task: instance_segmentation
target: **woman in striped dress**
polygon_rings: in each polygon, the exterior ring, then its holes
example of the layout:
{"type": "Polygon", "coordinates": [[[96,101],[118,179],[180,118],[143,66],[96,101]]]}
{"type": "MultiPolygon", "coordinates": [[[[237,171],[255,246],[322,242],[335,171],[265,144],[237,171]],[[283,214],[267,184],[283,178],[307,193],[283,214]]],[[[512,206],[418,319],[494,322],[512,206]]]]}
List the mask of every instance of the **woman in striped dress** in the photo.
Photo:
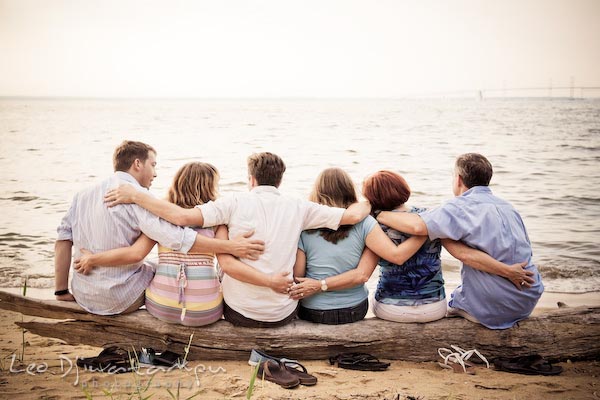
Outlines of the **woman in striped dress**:
{"type": "MultiPolygon", "coordinates": [[[[223,298],[215,265],[215,253],[182,253],[159,246],[158,251],[158,264],[155,276],[146,291],[146,307],[149,313],[163,321],[190,326],[201,326],[210,324],[222,318],[223,298]]],[[[177,173],[168,194],[168,201],[185,208],[190,208],[216,199],[219,175],[215,167],[208,163],[192,162],[183,166],[177,173]]],[[[143,234],[132,246],[94,254],[82,249],[83,256],[76,263],[91,265],[120,265],[141,260],[148,255],[156,243],[143,234]]],[[[191,227],[200,235],[214,238],[215,230],[211,228],[191,227]]]]}

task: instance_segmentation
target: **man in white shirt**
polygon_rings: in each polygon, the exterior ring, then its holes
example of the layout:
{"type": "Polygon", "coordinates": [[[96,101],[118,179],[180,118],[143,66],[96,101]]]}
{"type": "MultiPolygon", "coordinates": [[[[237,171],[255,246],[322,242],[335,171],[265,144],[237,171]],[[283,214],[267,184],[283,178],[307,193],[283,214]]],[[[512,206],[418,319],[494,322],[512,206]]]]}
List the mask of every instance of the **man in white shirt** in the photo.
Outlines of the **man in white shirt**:
{"type": "MultiPolygon", "coordinates": [[[[252,154],[248,159],[249,193],[236,193],[187,210],[159,200],[133,192],[124,187],[109,192],[106,199],[113,204],[133,202],[178,225],[199,225],[204,226],[229,225],[229,234],[234,236],[241,232],[254,231],[253,237],[265,241],[265,251],[256,261],[245,258],[237,259],[218,253],[219,262],[225,273],[222,284],[225,303],[224,317],[235,325],[253,327],[272,327],[284,325],[295,317],[298,302],[289,297],[287,290],[292,283],[292,274],[300,233],[307,229],[325,228],[336,229],[341,225],[358,223],[368,215],[371,207],[366,203],[355,203],[347,209],[329,207],[281,195],[278,189],[285,171],[285,164],[277,155],[270,153],[252,154]]],[[[227,238],[227,231],[220,227],[216,237],[227,238]]]]}
{"type": "Polygon", "coordinates": [[[103,196],[109,188],[125,183],[134,190],[146,193],[156,175],[156,151],[150,146],[141,142],[125,141],[115,150],[113,158],[115,175],[76,194],[70,207],[57,230],[58,236],[55,246],[55,295],[58,300],[75,301],[89,312],[104,315],[116,314],[137,310],[144,303],[144,291],[154,275],[153,268],[143,262],[115,267],[96,266],[90,274],[74,273],[71,284],[73,294],[69,293],[68,284],[72,249],[74,245],[77,253],[82,247],[94,253],[132,245],[142,232],[162,245],[183,252],[193,251],[228,252],[244,257],[256,257],[264,247],[260,241],[241,238],[231,241],[212,239],[199,235],[195,231],[170,224],[137,205],[125,205],[109,208],[103,203],[103,196]]]}

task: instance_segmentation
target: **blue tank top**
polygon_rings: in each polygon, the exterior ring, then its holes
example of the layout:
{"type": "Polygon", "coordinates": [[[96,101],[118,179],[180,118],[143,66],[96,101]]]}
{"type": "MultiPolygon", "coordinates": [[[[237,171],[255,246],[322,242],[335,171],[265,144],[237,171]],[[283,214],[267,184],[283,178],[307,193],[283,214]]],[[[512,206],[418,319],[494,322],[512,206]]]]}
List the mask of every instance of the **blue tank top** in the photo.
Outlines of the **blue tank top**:
{"type": "MultiPolygon", "coordinates": [[[[405,306],[410,306],[434,303],[446,298],[445,297],[444,282],[441,267],[441,240],[430,241],[429,238],[418,251],[402,265],[393,264],[384,259],[380,259],[380,276],[375,296],[376,301],[386,304],[405,306]]],[[[397,245],[411,237],[410,235],[397,231],[380,223],[383,230],[392,241],[397,245]]],[[[427,209],[412,207],[409,212],[418,213],[427,209]]]]}

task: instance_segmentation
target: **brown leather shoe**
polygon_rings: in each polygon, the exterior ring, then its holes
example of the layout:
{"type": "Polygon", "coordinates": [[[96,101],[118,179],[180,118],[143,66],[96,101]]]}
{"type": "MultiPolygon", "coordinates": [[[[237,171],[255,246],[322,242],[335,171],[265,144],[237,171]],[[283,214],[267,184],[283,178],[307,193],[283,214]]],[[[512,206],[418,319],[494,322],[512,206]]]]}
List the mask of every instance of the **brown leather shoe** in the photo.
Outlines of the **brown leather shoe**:
{"type": "Polygon", "coordinates": [[[296,376],[299,380],[301,385],[308,386],[312,386],[317,384],[317,378],[307,372],[307,369],[303,365],[296,361],[281,361],[286,370],[296,376]]]}
{"type": "Polygon", "coordinates": [[[280,363],[273,360],[267,360],[260,363],[257,375],[257,377],[273,382],[288,390],[299,386],[300,382],[299,378],[290,372],[280,363]]]}

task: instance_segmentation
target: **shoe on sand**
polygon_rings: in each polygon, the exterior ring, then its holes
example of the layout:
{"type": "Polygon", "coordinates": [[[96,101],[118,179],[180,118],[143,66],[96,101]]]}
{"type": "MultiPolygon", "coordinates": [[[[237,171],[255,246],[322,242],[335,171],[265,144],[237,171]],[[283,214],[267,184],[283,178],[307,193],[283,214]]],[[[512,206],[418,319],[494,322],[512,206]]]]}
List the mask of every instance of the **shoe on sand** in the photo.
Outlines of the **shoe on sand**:
{"type": "Polygon", "coordinates": [[[299,386],[300,382],[299,378],[286,369],[283,364],[273,360],[266,360],[259,364],[257,375],[259,378],[276,383],[282,387],[287,389],[291,389],[299,386]]]}

